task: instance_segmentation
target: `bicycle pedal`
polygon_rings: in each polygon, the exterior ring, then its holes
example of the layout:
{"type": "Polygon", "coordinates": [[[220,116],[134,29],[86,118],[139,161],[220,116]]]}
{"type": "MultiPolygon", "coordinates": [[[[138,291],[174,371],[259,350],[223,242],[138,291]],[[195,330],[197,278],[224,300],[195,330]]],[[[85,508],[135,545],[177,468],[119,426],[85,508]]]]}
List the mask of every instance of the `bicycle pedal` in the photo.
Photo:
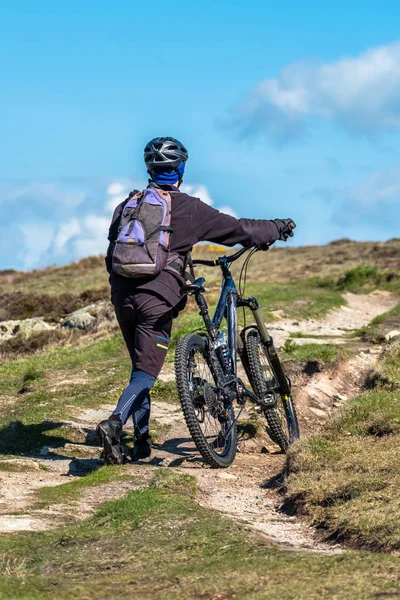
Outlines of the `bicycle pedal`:
{"type": "Polygon", "coordinates": [[[259,402],[263,409],[267,408],[267,409],[276,407],[277,402],[277,398],[275,393],[267,393],[259,402]]]}

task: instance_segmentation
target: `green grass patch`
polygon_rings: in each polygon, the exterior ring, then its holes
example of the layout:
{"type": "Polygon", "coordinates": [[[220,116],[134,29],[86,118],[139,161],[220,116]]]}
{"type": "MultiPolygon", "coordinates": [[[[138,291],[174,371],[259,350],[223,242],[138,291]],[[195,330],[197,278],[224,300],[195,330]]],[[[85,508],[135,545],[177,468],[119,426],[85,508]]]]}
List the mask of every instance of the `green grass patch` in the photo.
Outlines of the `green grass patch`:
{"type": "Polygon", "coordinates": [[[33,465],[23,464],[9,460],[0,460],[0,471],[7,472],[23,472],[32,471],[36,469],[33,465]]]}
{"type": "Polygon", "coordinates": [[[156,380],[156,381],[152,389],[151,396],[153,400],[158,400],[169,403],[173,404],[177,404],[179,401],[178,391],[177,390],[175,380],[169,381],[156,380]]]}
{"type": "Polygon", "coordinates": [[[82,409],[112,403],[126,385],[130,368],[130,360],[121,335],[117,333],[107,338],[93,341],[73,347],[53,348],[34,356],[8,362],[0,366],[1,393],[8,398],[14,396],[15,402],[0,405],[0,450],[5,453],[15,453],[36,451],[43,446],[60,446],[67,441],[75,442],[71,431],[65,431],[64,419],[82,409]]]}
{"type": "Polygon", "coordinates": [[[354,292],[364,291],[365,292],[372,291],[376,289],[381,289],[399,292],[400,290],[400,279],[397,273],[386,269],[382,269],[375,266],[358,266],[347,271],[337,282],[337,289],[354,292]]]}
{"type": "Polygon", "coordinates": [[[315,318],[321,317],[331,310],[338,308],[345,303],[340,292],[324,285],[317,279],[309,279],[285,284],[277,284],[269,286],[264,283],[251,283],[247,286],[246,295],[256,297],[265,313],[266,319],[268,311],[280,309],[289,317],[298,319],[315,318]]]}
{"type": "Polygon", "coordinates": [[[174,474],[167,470],[160,470],[150,488],[131,492],[119,500],[105,503],[94,516],[76,525],[69,525],[47,532],[0,536],[0,560],[3,568],[0,580],[1,598],[17,598],[33,600],[85,598],[107,599],[112,597],[153,599],[222,598],[226,599],[265,598],[266,590],[271,598],[310,600],[335,597],[345,600],[361,600],[386,595],[395,595],[398,588],[396,573],[398,557],[351,552],[338,556],[288,552],[272,547],[252,537],[237,524],[212,511],[198,507],[193,498],[194,481],[186,475],[174,474]]]}
{"type": "Polygon", "coordinates": [[[57,486],[43,487],[37,490],[35,494],[37,508],[43,508],[52,504],[63,503],[75,500],[84,489],[91,487],[114,483],[118,486],[118,482],[122,480],[127,481],[135,479],[131,472],[131,469],[127,466],[119,466],[111,467],[104,466],[84,476],[77,478],[70,482],[57,486]]]}
{"type": "Polygon", "coordinates": [[[314,525],[325,528],[329,533],[355,546],[377,550],[391,551],[400,549],[400,523],[398,517],[400,502],[398,491],[400,487],[400,412],[398,398],[400,363],[400,344],[393,347],[379,366],[379,373],[386,376],[375,378],[373,390],[365,392],[348,402],[340,414],[322,433],[305,439],[295,445],[289,456],[289,469],[287,501],[306,513],[314,525]]]}
{"type": "Polygon", "coordinates": [[[167,356],[167,362],[173,362],[175,353],[176,346],[180,338],[187,334],[197,332],[200,330],[205,330],[204,322],[202,318],[199,314],[191,312],[183,312],[174,322],[169,349],[167,356]]]}
{"type": "Polygon", "coordinates": [[[255,416],[248,419],[240,420],[237,424],[237,431],[239,439],[251,439],[258,438],[262,437],[265,433],[265,422],[256,414],[255,416]]]}
{"type": "Polygon", "coordinates": [[[293,339],[288,338],[282,347],[283,353],[283,359],[295,360],[308,362],[309,361],[318,361],[324,363],[332,363],[344,356],[344,350],[339,346],[329,344],[309,343],[298,345],[293,339]]]}

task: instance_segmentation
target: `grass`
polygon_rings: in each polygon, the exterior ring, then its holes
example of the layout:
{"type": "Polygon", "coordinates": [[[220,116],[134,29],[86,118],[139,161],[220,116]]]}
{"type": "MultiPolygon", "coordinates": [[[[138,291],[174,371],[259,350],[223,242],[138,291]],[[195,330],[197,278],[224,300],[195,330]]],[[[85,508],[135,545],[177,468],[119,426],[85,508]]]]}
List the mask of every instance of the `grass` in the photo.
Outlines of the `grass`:
{"type": "MultiPolygon", "coordinates": [[[[72,417],[83,408],[97,408],[103,404],[112,404],[127,384],[131,366],[129,357],[120,333],[114,333],[110,337],[83,343],[74,347],[51,348],[36,355],[10,361],[0,366],[0,378],[2,382],[1,397],[12,397],[14,401],[0,404],[0,446],[2,452],[11,454],[36,452],[43,446],[58,447],[67,442],[85,441],[76,439],[76,430],[65,425],[64,420],[72,417]]],[[[175,383],[158,381],[154,387],[153,398],[167,402],[176,403],[178,399],[175,383]]],[[[155,435],[162,435],[161,431],[154,431],[155,435]]]]}
{"type": "Polygon", "coordinates": [[[292,338],[288,338],[282,348],[283,352],[283,359],[293,359],[306,362],[313,361],[318,361],[324,363],[333,363],[344,355],[345,351],[340,346],[329,344],[310,343],[298,345],[292,338]]]}
{"type": "Polygon", "coordinates": [[[338,308],[345,303],[339,291],[328,287],[322,286],[320,281],[316,279],[308,279],[285,284],[278,284],[266,287],[265,283],[252,283],[247,286],[246,291],[246,296],[255,296],[263,310],[266,311],[265,317],[267,318],[267,312],[278,309],[283,310],[286,316],[296,319],[318,318],[324,315],[329,311],[333,309],[338,308]]]}
{"type": "MultiPolygon", "coordinates": [[[[344,272],[360,265],[370,265],[382,269],[399,270],[400,240],[391,240],[383,243],[369,242],[353,242],[349,240],[340,240],[324,246],[307,246],[294,248],[289,245],[278,245],[267,253],[257,253],[250,263],[249,274],[249,281],[267,281],[274,284],[284,281],[294,281],[311,277],[323,277],[328,276],[336,279],[342,276],[344,272]]],[[[105,269],[103,256],[87,258],[75,263],[58,268],[52,267],[27,273],[6,271],[0,272],[0,284],[3,292],[19,290],[31,293],[59,294],[64,292],[78,294],[88,288],[97,289],[108,285],[108,275],[105,269]]],[[[214,248],[204,245],[198,245],[194,251],[194,257],[215,258],[226,253],[231,253],[231,249],[214,248]]],[[[220,282],[220,273],[218,269],[204,268],[196,268],[196,276],[206,276],[208,286],[220,282]]],[[[234,264],[233,272],[237,277],[244,259],[234,264]]]]}
{"type": "Polygon", "coordinates": [[[35,508],[44,508],[53,504],[64,504],[76,500],[83,491],[88,488],[112,483],[118,485],[118,482],[122,480],[126,481],[135,480],[129,467],[123,466],[119,466],[114,468],[102,467],[80,478],[76,478],[72,481],[58,486],[43,487],[36,490],[35,495],[36,501],[35,508]]]}
{"type": "Polygon", "coordinates": [[[23,453],[36,451],[43,446],[61,446],[67,441],[74,441],[65,429],[64,419],[82,409],[91,407],[96,408],[102,404],[112,403],[126,385],[130,368],[130,361],[121,336],[118,332],[108,338],[93,341],[73,347],[53,348],[36,355],[8,362],[0,366],[0,378],[2,382],[2,395],[14,400],[0,405],[0,445],[3,453],[23,453]]]}
{"type": "Polygon", "coordinates": [[[92,256],[84,259],[78,262],[74,262],[62,267],[48,267],[45,269],[36,270],[28,272],[18,272],[11,274],[4,273],[3,278],[0,273],[1,288],[5,292],[18,290],[32,294],[37,294],[58,295],[64,293],[75,294],[79,294],[88,289],[100,289],[106,287],[108,283],[108,275],[106,271],[103,257],[99,256],[98,257],[92,256]]]}
{"type": "Polygon", "coordinates": [[[400,325],[400,302],[392,309],[374,318],[366,327],[359,329],[354,332],[354,336],[361,337],[366,340],[371,341],[375,343],[384,341],[384,335],[391,329],[399,329],[400,325]]]}
{"type": "Polygon", "coordinates": [[[0,559],[2,574],[0,578],[0,598],[44,600],[56,597],[61,600],[79,597],[83,599],[130,598],[168,599],[172,597],[180,600],[190,598],[236,599],[269,597],[283,600],[333,598],[361,600],[382,596],[395,597],[398,590],[397,570],[399,561],[396,557],[350,552],[337,556],[287,552],[255,539],[238,525],[215,512],[201,508],[194,502],[195,486],[191,477],[160,470],[149,489],[135,490],[118,500],[103,504],[94,516],[76,525],[69,525],[46,532],[0,536],[0,559]]]}
{"type": "Polygon", "coordinates": [[[347,271],[337,282],[337,286],[339,290],[355,292],[363,291],[365,292],[372,291],[376,289],[382,289],[396,292],[400,292],[400,279],[397,273],[388,269],[384,269],[369,265],[361,265],[347,271]]]}
{"type": "Polygon", "coordinates": [[[157,379],[152,389],[151,396],[152,400],[158,400],[172,404],[175,404],[179,402],[179,398],[178,393],[176,386],[175,380],[165,382],[157,379]]]}
{"type": "Polygon", "coordinates": [[[392,551],[400,549],[400,523],[398,517],[400,506],[399,492],[400,484],[400,411],[398,401],[400,385],[400,343],[392,346],[379,366],[375,377],[370,377],[370,390],[364,392],[349,402],[338,417],[322,432],[306,439],[295,445],[289,457],[290,474],[287,481],[287,502],[305,513],[314,525],[325,529],[328,535],[334,536],[354,546],[376,550],[392,551]]]}
{"type": "Polygon", "coordinates": [[[12,337],[0,343],[0,357],[7,359],[13,358],[24,355],[33,354],[44,349],[46,347],[52,345],[59,345],[76,343],[79,338],[84,332],[81,330],[50,329],[32,333],[28,336],[18,333],[12,337]]]}
{"type": "Polygon", "coordinates": [[[25,472],[35,470],[35,468],[32,464],[32,466],[26,464],[16,463],[10,460],[11,461],[4,460],[0,460],[0,471],[9,472],[25,472]]]}
{"type": "Polygon", "coordinates": [[[265,420],[261,419],[257,413],[256,413],[248,419],[240,420],[237,424],[237,431],[239,439],[251,439],[263,437],[265,433],[265,420]]]}
{"type": "Polygon", "coordinates": [[[70,313],[78,309],[103,299],[108,299],[110,294],[108,286],[100,289],[88,289],[83,291],[79,294],[73,294],[69,292],[63,292],[58,295],[46,293],[37,294],[30,292],[15,291],[3,293],[0,297],[0,320],[25,319],[40,316],[44,317],[47,321],[56,321],[70,313]]]}

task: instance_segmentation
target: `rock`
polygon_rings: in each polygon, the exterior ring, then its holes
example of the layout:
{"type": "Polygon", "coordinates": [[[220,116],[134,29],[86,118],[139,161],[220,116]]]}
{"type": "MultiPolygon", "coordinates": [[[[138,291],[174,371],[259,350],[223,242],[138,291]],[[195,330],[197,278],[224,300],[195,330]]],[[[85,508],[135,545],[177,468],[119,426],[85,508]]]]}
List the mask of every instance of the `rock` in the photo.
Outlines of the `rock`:
{"type": "Polygon", "coordinates": [[[369,349],[369,353],[375,355],[373,354],[377,355],[381,353],[381,348],[379,347],[372,347],[370,348],[369,349]]]}
{"type": "Polygon", "coordinates": [[[25,336],[29,336],[33,333],[54,329],[54,327],[45,322],[42,317],[37,317],[21,320],[9,320],[0,322],[0,340],[6,340],[11,338],[15,335],[19,333],[25,336]]]}
{"type": "Polygon", "coordinates": [[[398,330],[392,330],[385,335],[385,339],[386,341],[390,341],[400,336],[400,331],[398,330]]]}
{"type": "Polygon", "coordinates": [[[225,472],[222,472],[218,474],[218,476],[220,479],[229,480],[236,480],[237,478],[237,476],[233,474],[225,472]]]}
{"type": "Polygon", "coordinates": [[[66,328],[76,329],[80,329],[84,330],[89,328],[96,319],[84,308],[76,311],[67,316],[61,324],[61,327],[66,328]]]}
{"type": "Polygon", "coordinates": [[[315,407],[310,406],[309,409],[312,412],[318,417],[326,418],[327,414],[327,412],[323,410],[319,409],[315,407]]]}
{"type": "Polygon", "coordinates": [[[39,453],[41,457],[42,456],[47,456],[49,453],[49,448],[45,446],[41,448],[39,453]]]}
{"type": "Polygon", "coordinates": [[[0,339],[2,340],[6,340],[10,338],[14,335],[19,331],[19,325],[20,321],[14,320],[10,320],[8,321],[4,321],[0,322],[0,339]]]}
{"type": "Polygon", "coordinates": [[[21,319],[19,327],[19,332],[23,335],[29,336],[30,334],[42,331],[54,329],[54,327],[45,322],[42,317],[38,317],[34,318],[22,320],[21,319]]]}

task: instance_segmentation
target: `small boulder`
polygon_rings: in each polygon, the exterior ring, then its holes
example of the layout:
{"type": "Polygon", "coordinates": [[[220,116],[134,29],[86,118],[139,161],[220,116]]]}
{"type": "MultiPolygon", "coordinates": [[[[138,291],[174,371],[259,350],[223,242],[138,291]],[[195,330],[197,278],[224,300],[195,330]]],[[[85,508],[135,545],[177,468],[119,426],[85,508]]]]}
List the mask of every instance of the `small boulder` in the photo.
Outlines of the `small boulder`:
{"type": "Polygon", "coordinates": [[[3,341],[10,339],[17,334],[21,334],[27,337],[33,333],[37,333],[46,330],[50,330],[54,328],[44,321],[43,317],[37,317],[21,320],[9,320],[0,322],[0,340],[3,341]]]}
{"type": "Polygon", "coordinates": [[[392,330],[385,335],[385,341],[390,341],[396,338],[400,337],[400,330],[392,330]]]}
{"type": "Polygon", "coordinates": [[[80,309],[67,316],[61,324],[61,328],[79,329],[84,330],[89,328],[93,323],[96,319],[91,314],[84,309],[80,309]]]}
{"type": "Polygon", "coordinates": [[[34,318],[26,319],[20,321],[18,333],[19,331],[23,335],[28,336],[34,333],[40,332],[42,331],[54,329],[54,327],[45,322],[42,317],[38,317],[34,318]]]}

